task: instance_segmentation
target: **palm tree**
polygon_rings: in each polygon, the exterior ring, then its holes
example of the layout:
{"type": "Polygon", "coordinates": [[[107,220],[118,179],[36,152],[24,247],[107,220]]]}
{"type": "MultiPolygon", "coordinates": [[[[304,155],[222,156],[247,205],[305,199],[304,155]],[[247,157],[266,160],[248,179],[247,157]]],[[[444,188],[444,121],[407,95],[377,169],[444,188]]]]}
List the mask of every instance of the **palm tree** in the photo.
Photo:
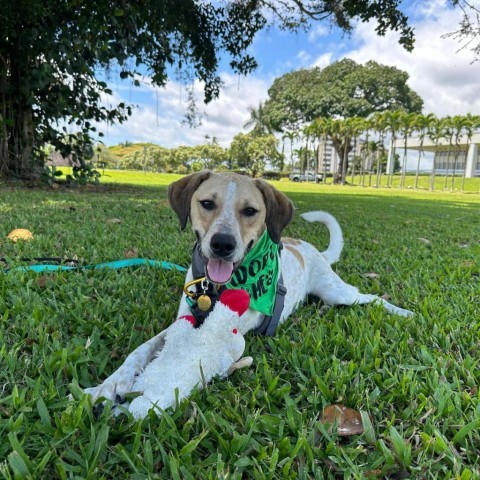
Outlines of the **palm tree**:
{"type": "Polygon", "coordinates": [[[327,149],[327,144],[329,137],[329,133],[331,128],[332,120],[323,117],[317,119],[306,129],[305,134],[312,136],[316,136],[319,140],[319,144],[317,152],[317,169],[320,159],[320,145],[323,145],[323,182],[326,183],[327,177],[327,157],[326,153],[327,149]]]}
{"type": "Polygon", "coordinates": [[[296,132],[291,131],[283,134],[282,138],[283,140],[288,139],[290,140],[290,157],[292,174],[294,170],[294,166],[293,145],[294,140],[299,138],[299,136],[298,132],[296,132]]]}
{"type": "MultiPolygon", "coordinates": [[[[353,140],[352,149],[355,154],[357,147],[357,143],[360,136],[367,128],[367,120],[363,118],[359,117],[354,117],[350,119],[350,132],[353,136],[353,140]]],[[[348,156],[347,160],[344,165],[344,170],[345,174],[343,177],[342,184],[346,183],[345,182],[347,169],[348,169],[348,156]]],[[[352,164],[352,180],[351,178],[352,185],[354,180],[355,166],[354,161],[352,164]]]]}
{"type": "MultiPolygon", "coordinates": [[[[379,139],[377,143],[378,148],[375,153],[376,167],[377,178],[376,187],[380,186],[381,176],[381,171],[380,160],[381,156],[379,153],[380,146],[383,150],[384,148],[385,133],[389,130],[394,132],[398,131],[397,126],[397,122],[394,123],[393,121],[396,117],[392,116],[392,112],[384,111],[386,112],[378,112],[373,115],[371,119],[372,123],[372,128],[379,134],[379,139]]],[[[395,150],[394,143],[392,143],[393,155],[395,155],[395,150]]],[[[371,175],[370,173],[369,184],[371,186],[371,175]]],[[[393,138],[394,133],[392,133],[393,138]]]]}
{"type": "Polygon", "coordinates": [[[444,184],[444,190],[448,189],[447,188],[449,172],[451,153],[453,147],[453,143],[454,131],[452,124],[452,117],[448,116],[443,119],[442,123],[443,131],[443,136],[449,140],[448,155],[446,164],[446,168],[444,184]]]}
{"type": "Polygon", "coordinates": [[[405,185],[405,180],[407,164],[408,146],[408,140],[413,132],[416,128],[416,120],[417,114],[413,113],[406,113],[404,112],[401,116],[401,126],[402,132],[404,139],[404,153],[402,163],[401,177],[400,184],[400,189],[403,189],[405,185]]]}
{"type": "MultiPolygon", "coordinates": [[[[444,134],[444,128],[443,119],[434,118],[432,122],[429,126],[427,132],[428,137],[435,143],[435,152],[437,152],[439,143],[441,138],[443,138],[444,134]]],[[[432,170],[431,170],[429,186],[429,192],[434,190],[436,167],[435,166],[435,157],[432,164],[432,170]]]]}
{"type": "MultiPolygon", "coordinates": [[[[344,156],[344,152],[347,148],[346,141],[346,133],[344,130],[343,120],[337,119],[331,119],[327,124],[328,129],[327,132],[328,137],[330,138],[332,142],[336,152],[340,159],[340,165],[333,165],[333,183],[336,184],[340,182],[342,178],[343,162],[344,156]]],[[[350,143],[350,138],[348,140],[350,143]]]]}
{"type": "MultiPolygon", "coordinates": [[[[368,186],[371,186],[372,182],[372,174],[376,169],[378,173],[380,159],[385,150],[382,143],[380,141],[370,140],[365,142],[362,148],[362,152],[365,155],[364,160],[364,165],[363,176],[367,171],[369,175],[369,182],[368,186]]],[[[365,186],[364,177],[362,179],[362,186],[365,186]]]]}
{"type": "Polygon", "coordinates": [[[328,128],[327,135],[331,139],[335,149],[340,159],[340,162],[337,170],[334,174],[334,183],[341,183],[343,186],[346,182],[346,175],[348,167],[348,155],[353,149],[352,141],[360,132],[363,120],[356,117],[350,117],[352,118],[340,119],[334,119],[327,123],[328,128]]]}
{"type": "Polygon", "coordinates": [[[426,115],[418,114],[415,121],[415,128],[419,133],[419,149],[415,179],[414,187],[415,191],[418,187],[418,183],[420,166],[421,158],[424,154],[423,146],[425,137],[430,130],[431,127],[437,120],[436,116],[432,113],[426,115]]]}
{"type": "MultiPolygon", "coordinates": [[[[365,185],[365,173],[366,165],[369,153],[368,149],[369,141],[369,134],[372,127],[372,122],[371,118],[367,118],[369,119],[365,119],[364,129],[365,133],[365,141],[361,149],[361,159],[360,170],[361,186],[364,187],[365,185]]],[[[352,181],[353,183],[353,178],[352,181]]]]}
{"type": "Polygon", "coordinates": [[[264,105],[261,101],[256,109],[252,106],[248,107],[248,109],[250,116],[249,120],[242,126],[247,129],[252,127],[251,133],[256,136],[263,136],[274,133],[274,130],[267,116],[265,110],[264,105]]]}
{"type": "Polygon", "coordinates": [[[360,174],[360,184],[363,188],[365,185],[365,172],[369,170],[368,165],[369,167],[370,158],[369,143],[370,145],[369,137],[369,133],[367,130],[366,134],[366,138],[364,143],[361,149],[361,155],[362,161],[361,159],[360,174]]]}
{"type": "MultiPolygon", "coordinates": [[[[377,118],[377,122],[379,122],[379,127],[389,132],[391,137],[390,140],[390,162],[395,162],[396,144],[397,136],[400,131],[402,127],[403,118],[406,113],[402,110],[396,110],[394,111],[385,111],[377,118]]],[[[387,187],[390,187],[392,184],[392,173],[387,169],[387,187]]],[[[377,182],[378,186],[380,183],[380,177],[378,177],[377,182]]]]}
{"type": "Polygon", "coordinates": [[[455,141],[455,150],[453,167],[452,171],[451,190],[452,192],[454,189],[455,177],[458,158],[460,153],[460,140],[463,135],[466,134],[468,139],[467,144],[467,150],[465,153],[465,163],[464,168],[466,165],[468,150],[468,142],[471,137],[471,133],[468,134],[469,129],[468,128],[470,122],[465,116],[455,115],[451,120],[451,124],[455,141]]]}

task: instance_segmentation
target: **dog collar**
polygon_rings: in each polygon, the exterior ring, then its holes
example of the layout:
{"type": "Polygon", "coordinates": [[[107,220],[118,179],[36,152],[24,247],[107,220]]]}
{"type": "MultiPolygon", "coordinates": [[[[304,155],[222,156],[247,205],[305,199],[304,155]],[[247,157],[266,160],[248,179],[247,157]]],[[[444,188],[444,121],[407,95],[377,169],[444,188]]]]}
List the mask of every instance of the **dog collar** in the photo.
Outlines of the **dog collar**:
{"type": "Polygon", "coordinates": [[[265,232],[254,247],[247,254],[227,285],[216,286],[207,281],[207,290],[202,282],[205,276],[205,261],[200,251],[200,242],[195,243],[192,255],[192,273],[194,280],[191,284],[195,284],[196,292],[192,295],[187,295],[187,300],[191,313],[195,317],[196,327],[200,326],[213,308],[220,294],[226,287],[243,288],[250,294],[250,307],[264,314],[262,321],[254,333],[266,336],[273,336],[279,324],[284,304],[284,299],[286,292],[280,272],[280,252],[283,247],[281,243],[275,244],[265,232]],[[211,307],[207,310],[201,309],[198,304],[198,298],[203,295],[207,295],[211,301],[211,307]],[[249,271],[254,274],[249,276],[249,271]],[[240,283],[245,279],[246,283],[240,283]]]}

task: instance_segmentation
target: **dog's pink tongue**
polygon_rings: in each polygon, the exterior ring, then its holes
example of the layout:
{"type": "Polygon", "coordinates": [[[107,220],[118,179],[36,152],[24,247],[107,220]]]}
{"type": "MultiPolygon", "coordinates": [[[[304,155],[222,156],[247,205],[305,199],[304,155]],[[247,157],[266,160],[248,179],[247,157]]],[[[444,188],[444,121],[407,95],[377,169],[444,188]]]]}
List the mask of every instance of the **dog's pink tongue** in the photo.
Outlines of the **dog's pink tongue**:
{"type": "Polygon", "coordinates": [[[229,262],[219,259],[211,259],[208,261],[207,268],[208,278],[213,282],[219,284],[223,284],[227,283],[230,279],[232,275],[233,271],[233,263],[229,262]]]}

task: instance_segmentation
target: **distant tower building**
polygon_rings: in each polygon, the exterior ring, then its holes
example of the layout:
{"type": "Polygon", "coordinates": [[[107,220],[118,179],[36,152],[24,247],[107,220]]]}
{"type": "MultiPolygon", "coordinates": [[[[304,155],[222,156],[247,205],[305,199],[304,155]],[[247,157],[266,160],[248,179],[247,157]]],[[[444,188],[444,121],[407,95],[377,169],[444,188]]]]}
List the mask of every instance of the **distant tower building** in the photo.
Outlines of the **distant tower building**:
{"type": "MultiPolygon", "coordinates": [[[[335,148],[331,139],[327,137],[327,140],[321,140],[318,147],[318,173],[322,173],[326,171],[328,173],[333,173],[337,171],[341,160],[339,155],[335,148]]],[[[349,165],[351,165],[354,158],[361,155],[362,148],[364,143],[365,142],[358,138],[351,143],[352,149],[348,155],[349,165]]]]}

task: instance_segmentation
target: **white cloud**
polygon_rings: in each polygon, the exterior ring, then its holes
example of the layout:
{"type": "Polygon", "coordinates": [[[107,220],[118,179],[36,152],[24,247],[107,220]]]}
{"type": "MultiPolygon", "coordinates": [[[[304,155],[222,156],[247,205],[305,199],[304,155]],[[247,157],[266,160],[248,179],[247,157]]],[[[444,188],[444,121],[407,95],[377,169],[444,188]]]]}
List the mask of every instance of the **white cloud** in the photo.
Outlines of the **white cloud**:
{"type": "Polygon", "coordinates": [[[147,81],[139,92],[124,88],[114,89],[113,105],[122,100],[139,105],[127,122],[108,127],[104,141],[109,145],[128,140],[134,142],[153,142],[169,148],[181,145],[192,145],[204,143],[206,136],[217,138],[220,145],[227,147],[235,134],[243,130],[243,126],[249,119],[248,106],[258,107],[259,102],[266,100],[269,84],[254,77],[239,77],[226,73],[221,77],[224,84],[218,99],[205,106],[203,102],[203,87],[196,81],[195,88],[199,110],[205,113],[200,126],[194,130],[182,124],[187,108],[188,89],[173,81],[168,82],[164,89],[156,89],[147,81]],[[124,96],[128,91],[130,99],[124,96]]]}
{"type": "Polygon", "coordinates": [[[319,67],[322,69],[329,65],[332,61],[333,56],[333,52],[328,52],[323,54],[316,58],[316,59],[311,66],[314,67],[319,67]]]}
{"type": "Polygon", "coordinates": [[[480,76],[480,63],[472,63],[472,54],[467,50],[459,50],[459,45],[455,40],[441,37],[456,28],[461,18],[461,11],[450,9],[444,0],[433,0],[417,3],[415,12],[424,15],[414,23],[416,40],[414,51],[410,53],[405,51],[398,43],[398,34],[390,33],[383,38],[377,36],[374,31],[374,24],[359,24],[353,34],[351,42],[359,47],[346,52],[344,56],[363,63],[372,59],[381,63],[394,66],[408,72],[410,76],[409,84],[424,100],[424,112],[434,112],[439,116],[480,112],[480,95],[478,95],[478,80],[480,76]]]}
{"type": "Polygon", "coordinates": [[[311,54],[305,50],[303,49],[299,51],[296,57],[296,61],[297,60],[299,64],[304,65],[308,65],[311,61],[311,54]]]}
{"type": "Polygon", "coordinates": [[[320,23],[321,24],[317,24],[312,27],[308,34],[308,41],[312,43],[316,42],[319,38],[324,37],[330,34],[331,32],[331,27],[328,26],[324,24],[320,23]]]}

